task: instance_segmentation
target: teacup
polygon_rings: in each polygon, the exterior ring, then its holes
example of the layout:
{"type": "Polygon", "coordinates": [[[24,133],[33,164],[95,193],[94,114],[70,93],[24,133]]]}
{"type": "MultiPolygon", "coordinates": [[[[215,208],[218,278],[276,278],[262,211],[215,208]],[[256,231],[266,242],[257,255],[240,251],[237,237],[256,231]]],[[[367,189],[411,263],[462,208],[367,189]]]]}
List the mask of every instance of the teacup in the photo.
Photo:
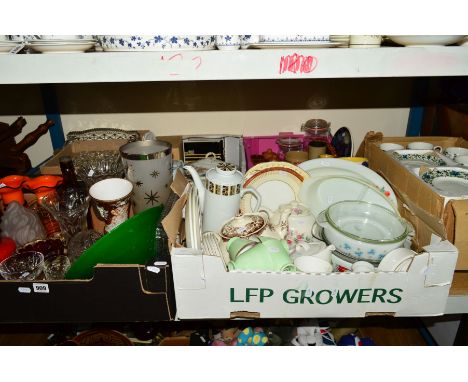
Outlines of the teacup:
{"type": "Polygon", "coordinates": [[[468,155],[458,155],[460,156],[456,156],[455,161],[456,162],[463,165],[468,166],[468,155]]]}
{"type": "Polygon", "coordinates": [[[358,261],[352,264],[352,271],[357,273],[366,272],[375,272],[375,268],[371,263],[364,261],[358,261]]]}
{"type": "Polygon", "coordinates": [[[259,240],[255,240],[254,238],[249,239],[238,237],[234,237],[227,242],[226,247],[229,254],[231,261],[235,261],[238,255],[250,249],[259,243],[259,240]]]}
{"type": "Polygon", "coordinates": [[[241,36],[239,35],[217,35],[215,39],[216,45],[219,50],[236,50],[240,48],[241,46],[241,36]]]}
{"type": "Polygon", "coordinates": [[[315,256],[299,256],[294,260],[294,264],[297,268],[300,271],[308,273],[331,273],[333,269],[332,264],[322,259],[315,256]]]}
{"type": "Polygon", "coordinates": [[[234,261],[230,261],[228,264],[228,268],[231,272],[233,270],[272,271],[293,271],[296,269],[289,255],[289,249],[286,241],[263,237],[259,238],[261,242],[249,249],[239,254],[234,261]]]}
{"type": "Polygon", "coordinates": [[[393,143],[383,143],[379,145],[380,149],[384,151],[399,150],[403,150],[404,148],[404,146],[399,144],[393,143]]]}
{"type": "Polygon", "coordinates": [[[440,146],[434,146],[433,144],[426,142],[419,141],[415,142],[412,142],[407,145],[408,149],[417,150],[429,150],[442,151],[442,147],[440,146]]]}
{"type": "Polygon", "coordinates": [[[455,160],[457,156],[468,155],[468,149],[459,147],[447,147],[443,152],[444,155],[454,160],[455,160]]]}
{"type": "Polygon", "coordinates": [[[117,178],[110,178],[99,181],[90,187],[89,193],[93,201],[94,210],[98,218],[105,222],[104,232],[107,233],[128,219],[130,211],[130,199],[132,194],[133,186],[131,182],[125,179],[117,178]]]}
{"type": "Polygon", "coordinates": [[[258,35],[240,35],[241,41],[241,49],[247,49],[249,45],[259,43],[260,36],[258,35]]]}

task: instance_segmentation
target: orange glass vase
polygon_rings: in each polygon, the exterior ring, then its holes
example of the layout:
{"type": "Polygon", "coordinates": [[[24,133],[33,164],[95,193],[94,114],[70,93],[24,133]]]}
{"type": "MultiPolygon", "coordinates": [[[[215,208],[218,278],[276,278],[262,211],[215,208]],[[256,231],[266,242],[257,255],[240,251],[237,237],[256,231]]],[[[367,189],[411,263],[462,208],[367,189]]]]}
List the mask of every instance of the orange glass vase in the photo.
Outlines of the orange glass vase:
{"type": "Polygon", "coordinates": [[[12,202],[13,201],[17,201],[20,205],[24,205],[25,202],[22,188],[24,183],[31,178],[21,175],[9,175],[0,179],[0,195],[2,199],[4,206],[12,202]]]}
{"type": "Polygon", "coordinates": [[[43,175],[27,180],[23,185],[24,188],[33,192],[37,198],[36,202],[31,203],[30,208],[35,211],[38,215],[46,231],[47,237],[52,238],[62,238],[62,231],[58,222],[42,205],[43,198],[48,195],[54,194],[56,189],[62,182],[62,176],[52,175],[43,175]]]}
{"type": "Polygon", "coordinates": [[[28,190],[32,191],[36,196],[39,204],[43,203],[42,202],[42,198],[47,195],[55,191],[57,187],[62,183],[62,176],[54,175],[43,175],[33,178],[31,178],[24,182],[23,187],[28,190]]]}

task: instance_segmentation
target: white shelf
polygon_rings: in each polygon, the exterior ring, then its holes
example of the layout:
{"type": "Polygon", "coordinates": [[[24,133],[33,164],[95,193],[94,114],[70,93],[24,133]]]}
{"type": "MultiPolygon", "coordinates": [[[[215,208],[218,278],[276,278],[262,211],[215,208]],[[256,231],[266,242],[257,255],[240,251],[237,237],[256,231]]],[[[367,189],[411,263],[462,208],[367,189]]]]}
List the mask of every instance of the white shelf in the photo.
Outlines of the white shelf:
{"type": "Polygon", "coordinates": [[[445,310],[445,314],[464,314],[468,313],[468,295],[450,295],[447,300],[447,302],[445,310]]]}
{"type": "Polygon", "coordinates": [[[409,77],[440,76],[468,76],[468,47],[449,47],[392,48],[388,47],[365,49],[334,48],[322,49],[285,49],[221,51],[137,52],[114,52],[43,54],[0,55],[0,84],[78,83],[164,81],[209,80],[338,78],[409,77]],[[311,66],[298,67],[295,73],[288,70],[281,72],[281,63],[285,57],[294,59],[295,54],[311,66]]]}

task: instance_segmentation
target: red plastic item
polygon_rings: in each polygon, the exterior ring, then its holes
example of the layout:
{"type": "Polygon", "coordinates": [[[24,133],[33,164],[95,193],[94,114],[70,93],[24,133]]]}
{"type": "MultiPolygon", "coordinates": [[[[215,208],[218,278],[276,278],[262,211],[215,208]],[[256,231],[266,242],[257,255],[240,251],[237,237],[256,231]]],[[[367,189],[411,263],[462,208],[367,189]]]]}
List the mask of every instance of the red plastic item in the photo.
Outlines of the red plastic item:
{"type": "Polygon", "coordinates": [[[14,240],[12,238],[8,237],[1,237],[0,240],[0,262],[6,259],[12,255],[15,252],[16,248],[16,244],[14,240]]]}

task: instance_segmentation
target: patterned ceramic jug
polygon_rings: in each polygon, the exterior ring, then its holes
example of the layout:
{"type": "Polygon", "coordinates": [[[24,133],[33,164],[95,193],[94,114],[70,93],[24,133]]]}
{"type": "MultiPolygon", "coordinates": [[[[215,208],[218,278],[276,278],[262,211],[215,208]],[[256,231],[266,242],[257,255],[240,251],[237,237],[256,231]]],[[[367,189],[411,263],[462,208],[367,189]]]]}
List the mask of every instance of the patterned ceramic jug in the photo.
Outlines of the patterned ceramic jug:
{"type": "Polygon", "coordinates": [[[255,189],[251,188],[242,188],[243,180],[243,174],[237,170],[235,165],[222,162],[215,167],[207,171],[205,180],[206,185],[203,184],[197,171],[192,166],[184,166],[190,173],[198,190],[200,198],[200,208],[203,212],[203,217],[202,228],[203,232],[211,231],[214,232],[219,232],[224,223],[239,213],[240,201],[243,194],[248,192],[253,193],[257,201],[254,211],[257,211],[261,203],[261,197],[255,189]]]}

